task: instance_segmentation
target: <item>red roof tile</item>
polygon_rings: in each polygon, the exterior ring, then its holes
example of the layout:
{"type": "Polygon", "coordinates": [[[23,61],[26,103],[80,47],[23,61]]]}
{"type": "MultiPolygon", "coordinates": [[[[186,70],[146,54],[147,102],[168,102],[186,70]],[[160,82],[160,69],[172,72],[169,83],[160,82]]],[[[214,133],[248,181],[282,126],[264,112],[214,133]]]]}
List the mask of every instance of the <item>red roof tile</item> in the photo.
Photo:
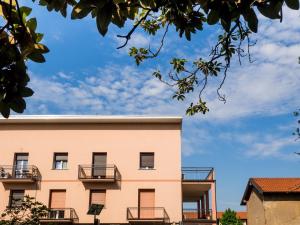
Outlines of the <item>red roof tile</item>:
{"type": "Polygon", "coordinates": [[[249,180],[245,191],[241,202],[241,205],[245,205],[248,200],[253,189],[257,190],[261,195],[265,194],[266,193],[286,193],[284,194],[292,193],[296,193],[300,194],[300,178],[250,178],[249,180]]]}
{"type": "Polygon", "coordinates": [[[251,180],[253,184],[263,192],[300,192],[300,178],[252,178],[251,180]]]}

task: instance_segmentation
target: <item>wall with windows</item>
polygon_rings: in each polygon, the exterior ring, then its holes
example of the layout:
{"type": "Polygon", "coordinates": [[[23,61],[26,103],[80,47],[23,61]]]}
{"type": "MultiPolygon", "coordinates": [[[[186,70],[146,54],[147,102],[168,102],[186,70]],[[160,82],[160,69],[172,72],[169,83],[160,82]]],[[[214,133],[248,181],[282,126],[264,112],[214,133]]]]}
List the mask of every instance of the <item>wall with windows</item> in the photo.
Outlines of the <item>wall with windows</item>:
{"type": "Polygon", "coordinates": [[[155,207],[164,207],[170,218],[170,222],[181,222],[181,124],[177,123],[113,124],[49,124],[1,124],[0,133],[0,165],[13,165],[15,158],[15,153],[28,153],[28,165],[34,165],[38,167],[42,177],[40,182],[32,184],[23,183],[5,184],[0,184],[0,212],[9,204],[10,190],[25,190],[25,193],[50,206],[50,190],[65,190],[65,207],[75,209],[79,217],[80,223],[93,223],[93,216],[86,215],[92,199],[105,202],[105,207],[99,218],[102,223],[127,223],[126,213],[127,207],[138,207],[138,197],[139,189],[155,189],[155,207]],[[117,184],[97,183],[84,183],[78,179],[78,168],[79,164],[91,165],[93,160],[93,153],[106,153],[107,164],[115,164],[120,172],[122,179],[117,184]]]}

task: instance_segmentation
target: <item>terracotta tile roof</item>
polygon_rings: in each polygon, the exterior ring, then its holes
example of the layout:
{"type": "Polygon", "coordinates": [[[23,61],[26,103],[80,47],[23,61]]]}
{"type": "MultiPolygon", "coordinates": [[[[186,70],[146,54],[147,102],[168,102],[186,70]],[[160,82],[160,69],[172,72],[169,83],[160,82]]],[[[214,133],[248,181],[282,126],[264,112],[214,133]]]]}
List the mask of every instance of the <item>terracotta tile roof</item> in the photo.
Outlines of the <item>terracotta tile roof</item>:
{"type": "Polygon", "coordinates": [[[252,178],[251,180],[256,187],[260,189],[263,192],[300,192],[300,178],[252,178]]]}
{"type": "MultiPolygon", "coordinates": [[[[237,217],[242,220],[247,220],[247,212],[241,211],[237,212],[236,213],[237,217]]],[[[224,212],[217,212],[217,219],[221,219],[223,215],[224,212]]]]}
{"type": "Polygon", "coordinates": [[[249,198],[253,188],[257,191],[262,195],[266,193],[287,193],[285,194],[292,193],[299,193],[300,195],[300,178],[250,178],[247,185],[244,195],[242,199],[241,205],[245,205],[249,198]]]}

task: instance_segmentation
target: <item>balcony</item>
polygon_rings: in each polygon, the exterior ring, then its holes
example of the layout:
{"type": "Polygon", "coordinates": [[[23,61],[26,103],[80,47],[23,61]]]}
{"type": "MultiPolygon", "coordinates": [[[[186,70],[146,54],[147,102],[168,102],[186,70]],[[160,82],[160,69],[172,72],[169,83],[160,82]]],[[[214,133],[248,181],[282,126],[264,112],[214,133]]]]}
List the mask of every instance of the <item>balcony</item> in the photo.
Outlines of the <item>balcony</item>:
{"type": "Polygon", "coordinates": [[[131,208],[127,208],[127,220],[131,223],[150,223],[148,222],[157,223],[169,223],[170,220],[165,208],[161,207],[129,207],[131,208]]]}
{"type": "Polygon", "coordinates": [[[185,182],[194,182],[209,181],[213,181],[214,179],[214,168],[210,167],[182,167],[182,181],[185,182]]]}
{"type": "Polygon", "coordinates": [[[186,222],[198,222],[198,223],[202,221],[206,223],[210,221],[212,222],[214,221],[212,218],[212,210],[210,209],[183,209],[183,221],[186,222]]]}
{"type": "Polygon", "coordinates": [[[40,218],[40,222],[43,223],[77,223],[79,220],[78,216],[74,208],[52,208],[48,210],[48,215],[42,218],[40,218]]]}
{"type": "Polygon", "coordinates": [[[41,176],[39,171],[37,167],[32,165],[30,166],[21,166],[23,167],[15,166],[0,166],[0,181],[4,183],[33,183],[41,179],[41,176]]]}
{"type": "Polygon", "coordinates": [[[96,165],[79,165],[78,176],[79,180],[83,182],[96,182],[113,183],[121,180],[121,175],[119,171],[115,165],[106,165],[102,166],[96,165]]]}

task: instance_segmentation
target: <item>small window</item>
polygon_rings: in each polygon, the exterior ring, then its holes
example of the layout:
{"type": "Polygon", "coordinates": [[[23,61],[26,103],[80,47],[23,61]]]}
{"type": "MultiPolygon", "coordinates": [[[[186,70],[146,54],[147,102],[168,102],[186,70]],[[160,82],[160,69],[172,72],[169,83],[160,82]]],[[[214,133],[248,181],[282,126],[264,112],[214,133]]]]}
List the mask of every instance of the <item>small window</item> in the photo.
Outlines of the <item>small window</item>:
{"type": "Polygon", "coordinates": [[[24,200],[24,198],[25,190],[11,190],[9,204],[10,207],[16,207],[21,205],[22,204],[22,200],[24,200]]]}
{"type": "Polygon", "coordinates": [[[68,153],[55,153],[54,156],[53,169],[60,170],[62,170],[67,169],[68,159],[68,153]]]}
{"type": "Polygon", "coordinates": [[[91,206],[93,204],[100,204],[105,205],[106,193],[106,191],[104,190],[90,190],[90,197],[89,206],[91,206]]]}
{"type": "Polygon", "coordinates": [[[149,152],[145,153],[140,153],[140,168],[143,169],[153,169],[154,167],[154,153],[152,152],[149,152]]]}

